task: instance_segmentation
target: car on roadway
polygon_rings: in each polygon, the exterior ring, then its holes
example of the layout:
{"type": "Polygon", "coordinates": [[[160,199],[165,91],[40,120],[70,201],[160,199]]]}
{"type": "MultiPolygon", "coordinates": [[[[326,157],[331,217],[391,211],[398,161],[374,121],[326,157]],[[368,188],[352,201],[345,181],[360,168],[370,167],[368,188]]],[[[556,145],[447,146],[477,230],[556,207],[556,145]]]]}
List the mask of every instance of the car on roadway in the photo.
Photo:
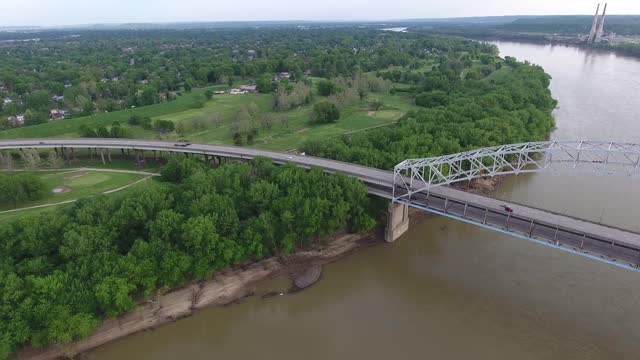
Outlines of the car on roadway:
{"type": "Polygon", "coordinates": [[[190,144],[192,143],[184,141],[186,142],[178,142],[174,144],[174,146],[179,147],[186,147],[192,145],[190,144]]]}
{"type": "Polygon", "coordinates": [[[513,213],[513,209],[510,207],[506,205],[502,205],[503,209],[507,212],[509,213],[513,213]]]}

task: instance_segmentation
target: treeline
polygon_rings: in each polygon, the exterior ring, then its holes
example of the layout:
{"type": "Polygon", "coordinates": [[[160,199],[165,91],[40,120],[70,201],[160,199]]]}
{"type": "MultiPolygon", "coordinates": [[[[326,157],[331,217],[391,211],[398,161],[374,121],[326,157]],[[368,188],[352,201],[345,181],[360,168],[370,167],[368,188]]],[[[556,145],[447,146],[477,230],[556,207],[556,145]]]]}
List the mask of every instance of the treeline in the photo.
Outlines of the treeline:
{"type": "Polygon", "coordinates": [[[640,44],[636,43],[631,43],[628,42],[624,43],[619,43],[612,46],[606,45],[602,45],[596,44],[597,47],[602,48],[606,50],[612,49],[621,53],[633,56],[640,57],[640,44]]]}
{"type": "Polygon", "coordinates": [[[425,76],[424,82],[408,90],[415,93],[417,104],[427,107],[421,110],[409,112],[393,125],[331,139],[305,142],[302,150],[311,155],[336,159],[384,169],[389,169],[405,159],[435,156],[490,146],[545,139],[555,125],[551,112],[557,106],[549,90],[549,77],[542,68],[510,58],[504,66],[488,65],[502,68],[486,79],[462,78],[456,65],[445,62],[425,76]]]}
{"type": "MultiPolygon", "coordinates": [[[[535,32],[565,34],[589,34],[593,20],[593,15],[589,16],[546,16],[526,17],[517,19],[511,23],[497,26],[498,29],[505,29],[518,32],[535,32]]],[[[621,35],[640,35],[640,16],[634,15],[606,15],[606,31],[611,31],[621,35]]],[[[599,12],[602,13],[602,7],[599,12]]]]}
{"type": "Polygon", "coordinates": [[[26,173],[4,174],[0,173],[0,208],[10,204],[16,206],[22,202],[38,200],[44,197],[46,193],[46,186],[40,178],[32,174],[26,173]]]}
{"type": "Polygon", "coordinates": [[[79,201],[71,207],[0,224],[0,359],[8,359],[18,347],[29,344],[39,347],[49,344],[63,344],[88,335],[102,319],[119,315],[133,308],[135,303],[163,289],[173,288],[196,279],[204,279],[231,265],[272,255],[283,255],[318,242],[323,236],[343,229],[355,232],[370,230],[375,222],[368,213],[369,202],[365,186],[357,180],[338,175],[325,175],[321,169],[306,170],[295,166],[276,167],[268,159],[258,159],[250,163],[229,163],[215,169],[207,168],[197,161],[172,158],[162,170],[164,182],[153,182],[125,195],[96,197],[79,201]]]}

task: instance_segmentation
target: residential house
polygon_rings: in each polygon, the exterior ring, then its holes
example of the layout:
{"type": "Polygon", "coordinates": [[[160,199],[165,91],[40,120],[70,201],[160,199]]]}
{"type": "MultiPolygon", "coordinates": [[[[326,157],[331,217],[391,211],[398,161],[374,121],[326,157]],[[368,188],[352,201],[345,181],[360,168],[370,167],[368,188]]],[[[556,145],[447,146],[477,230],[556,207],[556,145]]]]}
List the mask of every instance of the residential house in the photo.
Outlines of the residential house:
{"type": "Polygon", "coordinates": [[[8,105],[14,102],[13,101],[12,99],[7,97],[7,98],[4,99],[3,102],[4,105],[8,105]]]}
{"type": "Polygon", "coordinates": [[[240,89],[236,88],[234,88],[230,90],[230,94],[233,95],[243,95],[247,93],[247,91],[245,90],[240,89]]]}
{"type": "Polygon", "coordinates": [[[24,125],[25,117],[23,114],[18,114],[14,116],[11,116],[7,118],[9,122],[12,127],[20,127],[24,125]]]}
{"type": "Polygon", "coordinates": [[[24,117],[23,115],[19,115],[21,116],[19,120],[18,117],[19,116],[11,116],[7,118],[8,122],[11,127],[20,127],[24,125],[24,117]]]}
{"type": "Polygon", "coordinates": [[[281,72],[277,73],[274,79],[276,81],[280,81],[283,79],[289,79],[290,77],[291,76],[289,72],[281,72]]]}
{"type": "Polygon", "coordinates": [[[65,101],[64,100],[64,96],[60,96],[54,95],[52,98],[53,101],[57,103],[65,101]]]}
{"type": "Polygon", "coordinates": [[[257,86],[256,84],[253,84],[249,85],[242,85],[240,86],[240,90],[242,90],[248,93],[256,93],[257,91],[257,86]]]}
{"type": "Polygon", "coordinates": [[[70,88],[72,85],[72,83],[68,81],[65,81],[64,86],[66,88],[70,88]]]}
{"type": "Polygon", "coordinates": [[[65,110],[59,109],[53,109],[49,111],[49,118],[51,121],[60,120],[64,119],[66,114],[65,110]]]}

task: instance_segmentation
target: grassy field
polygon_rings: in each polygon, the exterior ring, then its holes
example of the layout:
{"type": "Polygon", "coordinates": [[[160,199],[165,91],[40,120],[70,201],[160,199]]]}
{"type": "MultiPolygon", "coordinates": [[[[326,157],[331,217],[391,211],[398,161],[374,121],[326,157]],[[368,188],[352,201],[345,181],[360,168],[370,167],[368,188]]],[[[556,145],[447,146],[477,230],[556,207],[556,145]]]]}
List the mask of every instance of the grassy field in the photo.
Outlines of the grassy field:
{"type": "MultiPolygon", "coordinates": [[[[274,112],[276,119],[271,130],[261,129],[252,146],[256,147],[280,150],[295,149],[308,139],[331,137],[368,128],[392,123],[408,111],[415,108],[410,98],[399,95],[379,94],[370,94],[368,99],[357,104],[341,109],[341,119],[334,124],[322,125],[314,125],[309,123],[309,117],[311,110],[311,105],[284,112],[274,112]],[[367,107],[367,102],[376,98],[380,99],[384,105],[379,111],[370,111],[367,107]],[[279,117],[286,116],[288,120],[287,124],[280,123],[279,117]]],[[[272,112],[270,108],[271,96],[262,94],[238,96],[225,95],[218,97],[201,109],[195,109],[162,118],[178,122],[189,119],[205,118],[215,111],[222,116],[223,120],[220,126],[186,134],[185,137],[194,142],[229,144],[233,143],[231,128],[235,122],[235,115],[241,106],[255,103],[263,112],[272,112]]],[[[315,101],[320,101],[324,99],[316,96],[315,101]]]]}
{"type": "MultiPolygon", "coordinates": [[[[298,148],[307,139],[331,137],[392,123],[408,111],[415,108],[411,98],[401,94],[395,95],[376,93],[369,94],[368,98],[357,104],[341,109],[341,118],[337,123],[326,125],[314,125],[309,122],[312,104],[283,112],[273,112],[271,103],[273,97],[269,94],[225,95],[216,95],[202,107],[194,109],[193,104],[202,99],[202,90],[195,90],[191,93],[183,95],[177,101],[105,114],[99,114],[49,123],[41,125],[0,131],[0,138],[78,137],[78,129],[83,123],[89,126],[108,125],[117,120],[122,124],[127,138],[160,139],[174,140],[181,136],[194,142],[228,144],[233,144],[231,127],[236,123],[236,115],[241,108],[255,105],[261,113],[271,113],[276,117],[271,130],[261,129],[252,146],[273,149],[286,150],[298,148]],[[151,130],[146,130],[141,127],[128,125],[127,120],[133,114],[148,116],[155,120],[171,120],[178,125],[182,122],[189,123],[200,120],[208,124],[204,129],[190,130],[180,135],[174,133],[163,135],[151,130]],[[368,102],[374,99],[380,99],[384,106],[376,112],[368,110],[368,102]],[[211,125],[213,116],[220,119],[216,125],[211,125]],[[288,120],[286,125],[279,120],[284,115],[288,120]]],[[[313,102],[322,101],[326,99],[315,94],[313,102]]]]}
{"type": "Polygon", "coordinates": [[[16,208],[23,208],[53,203],[57,203],[86,197],[117,189],[144,178],[146,176],[135,174],[101,172],[93,171],[53,171],[49,172],[34,172],[34,174],[41,178],[46,185],[47,195],[42,199],[35,201],[18,204],[17,207],[12,204],[4,204],[0,205],[0,211],[10,210],[16,208]],[[58,193],[54,192],[56,189],[58,193]]]}

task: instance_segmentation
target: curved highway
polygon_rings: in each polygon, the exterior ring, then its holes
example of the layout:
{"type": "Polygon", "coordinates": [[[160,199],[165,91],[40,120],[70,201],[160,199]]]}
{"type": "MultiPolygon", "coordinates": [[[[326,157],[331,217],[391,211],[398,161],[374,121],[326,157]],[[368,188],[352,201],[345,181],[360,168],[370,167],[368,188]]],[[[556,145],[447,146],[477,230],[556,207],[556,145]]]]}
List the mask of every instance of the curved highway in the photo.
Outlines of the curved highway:
{"type": "MultiPolygon", "coordinates": [[[[509,203],[447,187],[434,187],[429,194],[423,193],[414,194],[410,200],[401,202],[407,205],[508,234],[590,257],[616,265],[638,270],[640,266],[640,234],[521,205],[509,203]],[[504,210],[505,205],[512,209],[512,213],[504,210]]],[[[231,159],[239,159],[250,160],[259,156],[271,158],[277,164],[291,163],[308,168],[317,166],[330,173],[339,173],[356,177],[366,184],[371,194],[391,199],[394,185],[393,172],[332,160],[258,149],[206,144],[177,144],[173,142],[125,139],[86,139],[20,139],[0,141],[0,150],[11,150],[27,148],[85,148],[141,150],[208,155],[231,159]]]]}
{"type": "Polygon", "coordinates": [[[216,156],[229,159],[236,159],[249,160],[260,156],[270,158],[277,164],[291,163],[308,168],[314,166],[320,167],[331,173],[341,173],[359,178],[370,187],[370,193],[391,199],[391,190],[393,186],[393,172],[385,171],[338,161],[266,150],[231,146],[203,144],[190,144],[186,146],[176,146],[176,142],[146,140],[116,139],[77,138],[75,139],[28,139],[0,140],[0,150],[27,148],[87,148],[120,149],[158,151],[216,156]]]}

